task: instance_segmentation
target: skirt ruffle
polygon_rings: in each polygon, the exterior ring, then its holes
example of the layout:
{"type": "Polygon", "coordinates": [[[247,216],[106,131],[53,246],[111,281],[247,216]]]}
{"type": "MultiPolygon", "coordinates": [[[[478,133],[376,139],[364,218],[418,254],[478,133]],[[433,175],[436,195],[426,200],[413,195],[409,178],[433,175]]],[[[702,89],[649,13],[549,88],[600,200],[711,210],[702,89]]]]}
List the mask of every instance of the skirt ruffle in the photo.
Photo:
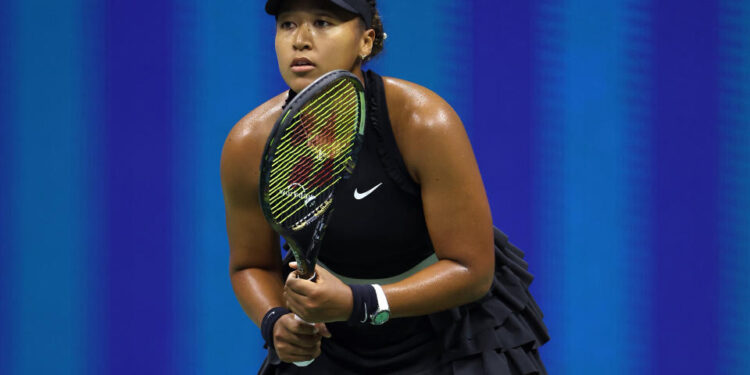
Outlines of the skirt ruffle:
{"type": "Polygon", "coordinates": [[[458,375],[491,374],[547,374],[537,349],[550,339],[547,329],[543,321],[543,313],[527,289],[535,277],[528,272],[528,265],[523,259],[524,253],[508,241],[508,237],[495,227],[495,253],[496,271],[491,289],[485,297],[479,301],[430,315],[429,318],[444,348],[441,362],[448,365],[449,373],[458,375]]]}

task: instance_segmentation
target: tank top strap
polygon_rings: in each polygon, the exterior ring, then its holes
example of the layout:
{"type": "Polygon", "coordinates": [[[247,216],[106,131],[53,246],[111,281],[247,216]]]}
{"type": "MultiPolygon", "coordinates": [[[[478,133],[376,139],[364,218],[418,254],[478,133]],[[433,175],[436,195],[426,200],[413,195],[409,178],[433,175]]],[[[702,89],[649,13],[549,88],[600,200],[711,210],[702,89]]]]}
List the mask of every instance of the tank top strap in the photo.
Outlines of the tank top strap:
{"type": "Polygon", "coordinates": [[[411,177],[399,150],[394,136],[387,106],[384,84],[382,77],[370,69],[364,73],[368,102],[368,109],[371,115],[367,117],[370,121],[370,128],[376,136],[378,153],[385,170],[391,178],[401,189],[410,194],[420,196],[420,187],[411,177]]]}

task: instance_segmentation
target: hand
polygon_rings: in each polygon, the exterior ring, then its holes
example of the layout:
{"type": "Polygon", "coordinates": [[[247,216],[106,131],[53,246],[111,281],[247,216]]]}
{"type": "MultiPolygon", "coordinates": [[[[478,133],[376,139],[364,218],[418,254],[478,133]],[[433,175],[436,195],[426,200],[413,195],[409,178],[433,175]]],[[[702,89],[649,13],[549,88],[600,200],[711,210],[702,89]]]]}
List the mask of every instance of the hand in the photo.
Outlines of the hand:
{"type": "Polygon", "coordinates": [[[273,328],[273,338],[275,350],[280,360],[288,363],[306,361],[318,357],[321,353],[321,341],[322,337],[331,337],[331,336],[324,323],[309,324],[295,317],[294,314],[286,314],[278,319],[273,328]]]}
{"type": "MultiPolygon", "coordinates": [[[[349,287],[322,267],[316,266],[315,270],[317,277],[314,282],[298,278],[295,272],[290,273],[285,285],[283,295],[287,303],[287,307],[307,322],[331,322],[348,320],[352,310],[352,295],[349,287]]],[[[291,262],[289,266],[296,270],[297,262],[291,262]]]]}

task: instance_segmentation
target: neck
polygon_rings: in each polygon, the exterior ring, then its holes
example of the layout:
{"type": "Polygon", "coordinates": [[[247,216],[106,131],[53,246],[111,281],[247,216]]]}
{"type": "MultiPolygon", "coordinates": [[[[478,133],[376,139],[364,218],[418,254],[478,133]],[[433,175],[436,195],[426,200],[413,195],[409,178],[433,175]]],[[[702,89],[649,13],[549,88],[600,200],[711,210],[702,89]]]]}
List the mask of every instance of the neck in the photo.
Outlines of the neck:
{"type": "Polygon", "coordinates": [[[366,87],[366,82],[364,78],[364,75],[362,71],[362,67],[361,62],[356,62],[354,67],[350,70],[356,77],[358,77],[364,87],[366,87]]]}

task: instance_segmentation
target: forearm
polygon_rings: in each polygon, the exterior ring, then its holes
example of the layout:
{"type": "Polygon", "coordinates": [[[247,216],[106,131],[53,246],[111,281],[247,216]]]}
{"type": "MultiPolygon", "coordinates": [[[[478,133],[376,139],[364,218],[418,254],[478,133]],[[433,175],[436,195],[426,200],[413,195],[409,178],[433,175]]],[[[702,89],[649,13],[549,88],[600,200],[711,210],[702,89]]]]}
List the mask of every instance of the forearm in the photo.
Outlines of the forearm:
{"type": "Polygon", "coordinates": [[[241,306],[245,312],[256,325],[260,326],[263,317],[268,310],[274,307],[281,306],[286,306],[282,298],[283,284],[279,271],[256,268],[247,268],[232,272],[230,277],[234,292],[241,306]]]}
{"type": "Polygon", "coordinates": [[[424,315],[444,310],[478,300],[488,292],[492,279],[492,273],[488,271],[485,265],[483,270],[473,269],[451,260],[443,259],[404,280],[383,286],[391,312],[391,317],[402,317],[424,315]]]}

